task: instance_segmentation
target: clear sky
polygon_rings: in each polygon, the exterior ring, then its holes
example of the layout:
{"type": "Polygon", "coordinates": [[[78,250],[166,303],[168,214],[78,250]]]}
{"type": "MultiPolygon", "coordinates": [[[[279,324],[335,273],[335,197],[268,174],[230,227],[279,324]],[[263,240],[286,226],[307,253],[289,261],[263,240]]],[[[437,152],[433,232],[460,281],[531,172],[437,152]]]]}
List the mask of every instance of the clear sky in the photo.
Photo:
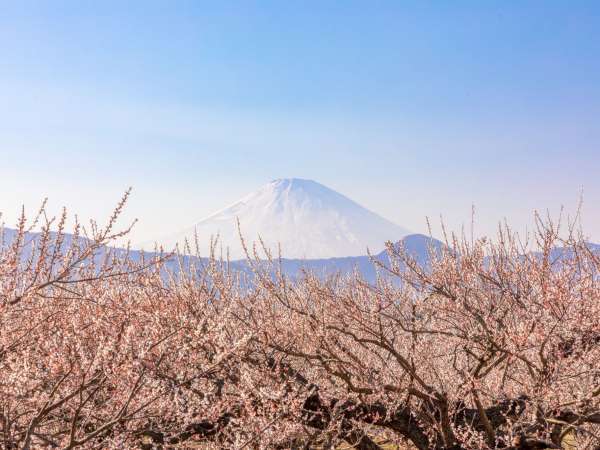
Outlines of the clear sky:
{"type": "Polygon", "coordinates": [[[127,216],[141,219],[133,240],[142,241],[183,229],[276,177],[312,178],[346,195],[400,225],[418,232],[425,230],[425,216],[444,216],[451,229],[469,222],[471,205],[475,203],[477,231],[488,234],[503,217],[521,229],[530,223],[533,208],[556,210],[563,204],[572,213],[583,188],[585,230],[594,241],[600,242],[600,5],[597,1],[307,1],[71,1],[0,1],[0,209],[10,225],[23,202],[30,211],[47,195],[52,209],[64,205],[86,217],[105,218],[125,187],[135,187],[127,216]]]}

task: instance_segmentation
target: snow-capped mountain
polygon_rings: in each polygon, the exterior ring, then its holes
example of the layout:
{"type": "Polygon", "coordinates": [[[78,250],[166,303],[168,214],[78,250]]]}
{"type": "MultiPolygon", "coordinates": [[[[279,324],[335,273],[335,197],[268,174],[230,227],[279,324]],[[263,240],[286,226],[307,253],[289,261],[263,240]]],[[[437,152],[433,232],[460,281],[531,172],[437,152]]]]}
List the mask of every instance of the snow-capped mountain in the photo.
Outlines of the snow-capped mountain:
{"type": "MultiPolygon", "coordinates": [[[[213,214],[190,228],[156,241],[166,250],[182,244],[186,238],[193,241],[195,232],[199,238],[200,250],[204,256],[208,255],[210,239],[218,235],[223,254],[228,248],[230,259],[245,258],[238,231],[238,219],[241,231],[249,247],[261,237],[267,246],[277,254],[278,245],[281,246],[282,255],[287,258],[325,258],[364,255],[368,248],[374,253],[383,250],[385,241],[396,241],[408,234],[407,230],[379,216],[346,197],[314,181],[294,178],[274,180],[226,208],[213,214]]],[[[143,245],[144,249],[151,249],[154,243],[143,245]]]]}

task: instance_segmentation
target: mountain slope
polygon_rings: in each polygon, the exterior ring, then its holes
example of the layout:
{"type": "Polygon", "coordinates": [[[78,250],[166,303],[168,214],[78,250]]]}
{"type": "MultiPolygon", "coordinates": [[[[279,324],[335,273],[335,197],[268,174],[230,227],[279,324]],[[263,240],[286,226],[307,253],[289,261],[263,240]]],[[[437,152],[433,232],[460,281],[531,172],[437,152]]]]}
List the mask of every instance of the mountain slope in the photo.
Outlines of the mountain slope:
{"type": "Polygon", "coordinates": [[[314,181],[293,178],[274,180],[230,206],[212,215],[186,230],[159,240],[158,243],[169,249],[177,244],[181,245],[186,238],[193,240],[194,233],[198,233],[200,249],[204,256],[208,255],[210,238],[218,235],[223,249],[227,248],[231,259],[243,258],[244,254],[238,233],[237,220],[239,219],[242,234],[250,247],[261,236],[268,248],[276,253],[279,244],[282,250],[282,255],[287,258],[322,258],[364,255],[368,247],[373,252],[382,251],[386,240],[396,241],[408,234],[407,230],[379,216],[346,197],[314,181]]]}

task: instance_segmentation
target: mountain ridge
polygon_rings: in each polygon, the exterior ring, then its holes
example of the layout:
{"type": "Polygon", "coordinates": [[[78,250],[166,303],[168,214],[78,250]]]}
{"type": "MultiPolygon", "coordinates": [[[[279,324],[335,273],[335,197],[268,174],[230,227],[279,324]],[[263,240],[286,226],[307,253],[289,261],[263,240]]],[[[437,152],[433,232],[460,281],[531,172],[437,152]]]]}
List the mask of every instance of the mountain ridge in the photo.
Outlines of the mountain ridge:
{"type": "MultiPolygon", "coordinates": [[[[302,271],[308,271],[322,277],[338,275],[349,275],[356,271],[369,283],[375,283],[378,276],[378,269],[373,260],[388,266],[390,260],[386,249],[378,253],[367,255],[310,259],[288,258],[281,258],[281,268],[284,275],[293,279],[302,275],[302,271]]],[[[442,241],[423,234],[410,234],[393,244],[398,246],[402,245],[407,252],[424,268],[430,265],[430,247],[438,254],[445,245],[442,241]]],[[[251,270],[246,259],[230,260],[231,271],[251,274],[251,270]]],[[[188,268],[193,264],[208,264],[209,258],[189,255],[180,255],[182,259],[184,268],[188,268]]],[[[151,251],[128,250],[129,255],[134,261],[143,258],[150,261],[156,253],[151,251]]],[[[0,246],[8,247],[16,234],[16,230],[4,227],[2,228],[4,240],[0,240],[0,246]]],[[[31,249],[40,235],[38,232],[28,232],[27,237],[28,247],[23,256],[28,257],[31,249]]],[[[553,256],[558,259],[571,256],[561,246],[553,249],[553,256]]],[[[167,267],[177,272],[180,268],[177,256],[166,261],[167,267]]],[[[587,242],[588,249],[600,255],[600,244],[587,242]]],[[[72,235],[65,233],[65,246],[70,242],[72,235]]],[[[126,250],[116,247],[117,251],[126,252],[126,250]]],[[[97,256],[102,257],[103,251],[97,256]]],[[[534,251],[533,254],[540,254],[534,251]]]]}

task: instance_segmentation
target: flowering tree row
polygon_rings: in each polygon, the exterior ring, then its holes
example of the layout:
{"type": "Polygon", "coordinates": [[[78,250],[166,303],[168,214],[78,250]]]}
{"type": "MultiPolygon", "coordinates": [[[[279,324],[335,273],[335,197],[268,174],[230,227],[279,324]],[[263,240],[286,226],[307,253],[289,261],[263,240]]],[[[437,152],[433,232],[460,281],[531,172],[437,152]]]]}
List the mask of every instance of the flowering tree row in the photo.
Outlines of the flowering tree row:
{"type": "Polygon", "coordinates": [[[362,449],[378,449],[388,444],[421,449],[477,449],[600,448],[600,259],[571,228],[564,235],[551,221],[538,221],[532,243],[523,243],[506,228],[493,240],[470,240],[449,235],[442,251],[431,250],[429,265],[422,267],[400,246],[389,244],[390,265],[377,263],[381,276],[376,284],[364,282],[359,275],[323,279],[307,272],[292,281],[279,272],[277,262],[249,258],[252,277],[230,272],[227,263],[213,258],[174,270],[166,261],[174,256],[134,258],[127,251],[111,250],[110,244],[127,233],[113,230],[124,200],[105,227],[76,225],[72,235],[65,235],[66,214],[55,223],[43,210],[29,225],[23,216],[15,236],[3,242],[0,252],[0,447],[7,449],[74,448],[337,448],[350,445],[362,449]],[[33,224],[43,228],[35,238],[28,231],[33,224]]]}

